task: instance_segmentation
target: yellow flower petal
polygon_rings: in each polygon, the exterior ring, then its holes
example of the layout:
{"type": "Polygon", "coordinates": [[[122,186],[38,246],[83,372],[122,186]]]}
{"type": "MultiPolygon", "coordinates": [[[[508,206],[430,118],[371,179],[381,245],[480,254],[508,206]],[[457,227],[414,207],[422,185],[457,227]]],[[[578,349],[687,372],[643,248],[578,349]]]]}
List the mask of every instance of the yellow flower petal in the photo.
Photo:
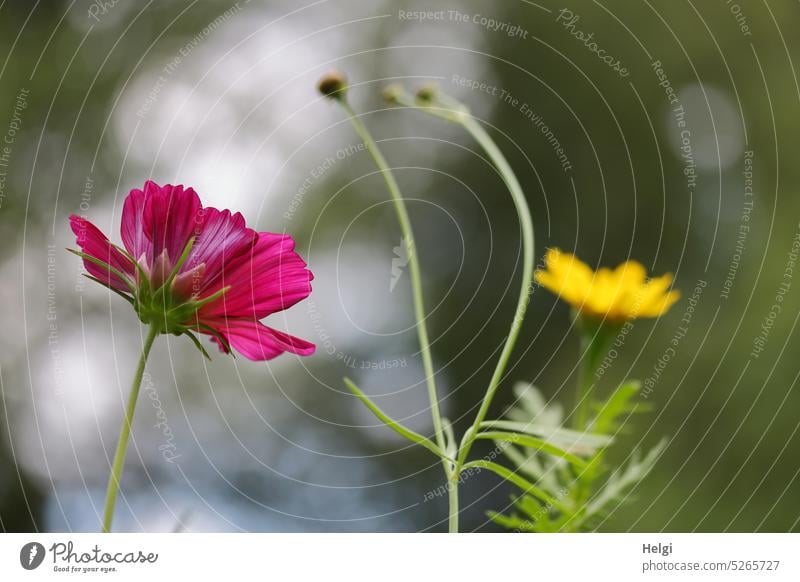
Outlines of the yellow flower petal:
{"type": "Polygon", "coordinates": [[[672,275],[668,274],[648,280],[645,267],[635,260],[626,261],[614,269],[600,268],[596,272],[573,255],[552,247],[545,255],[545,269],[536,271],[535,281],[556,294],[586,316],[615,321],[622,321],[640,317],[658,317],[667,311],[680,297],[678,290],[668,291],[672,283],[672,275]]]}

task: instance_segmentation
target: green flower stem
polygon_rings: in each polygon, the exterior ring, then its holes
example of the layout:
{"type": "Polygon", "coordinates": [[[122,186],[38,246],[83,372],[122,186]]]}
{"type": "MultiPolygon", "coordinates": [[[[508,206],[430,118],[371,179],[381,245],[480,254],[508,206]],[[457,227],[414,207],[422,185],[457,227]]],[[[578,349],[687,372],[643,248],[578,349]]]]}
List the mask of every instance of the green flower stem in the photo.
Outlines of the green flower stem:
{"type": "MultiPolygon", "coordinates": [[[[436,386],[429,339],[425,319],[426,315],[423,301],[421,275],[412,228],[404,200],[394,176],[386,160],[366,127],[356,114],[343,95],[335,99],[344,109],[354,129],[363,142],[381,173],[392,197],[408,252],[410,275],[416,324],[427,385],[437,446],[445,451],[445,442],[436,386]]],[[[451,463],[443,461],[448,477],[451,463]]]]}
{"type": "Polygon", "coordinates": [[[598,368],[606,349],[617,330],[613,325],[600,323],[594,324],[578,317],[577,324],[580,335],[580,352],[582,356],[576,399],[576,411],[573,423],[573,428],[578,431],[584,431],[589,429],[591,405],[592,399],[591,395],[594,382],[594,376],[598,368]]]}
{"type": "Polygon", "coordinates": [[[112,523],[116,499],[119,488],[121,474],[123,469],[132,422],[147,359],[155,339],[159,333],[159,326],[152,325],[145,340],[128,399],[125,416],[121,428],[107,489],[102,531],[106,533],[110,532],[112,523]]]}
{"type": "Polygon", "coordinates": [[[591,389],[593,384],[594,358],[595,360],[593,347],[596,342],[592,341],[592,338],[586,331],[581,332],[580,349],[580,354],[585,354],[581,362],[579,373],[578,384],[576,394],[575,414],[573,424],[574,430],[581,430],[587,425],[590,408],[591,398],[591,389]]]}
{"type": "MultiPolygon", "coordinates": [[[[468,112],[464,106],[449,97],[439,94],[436,99],[441,100],[442,105],[422,106],[419,110],[461,125],[478,143],[490,159],[506,185],[512,197],[522,230],[523,264],[521,286],[515,314],[504,346],[477,414],[471,426],[464,434],[453,473],[453,489],[457,489],[458,479],[472,445],[476,439],[481,424],[484,420],[504,374],[519,333],[528,306],[534,268],[534,230],[530,211],[522,188],[509,164],[498,147],[483,127],[468,112]]],[[[450,524],[450,532],[458,531],[457,510],[455,518],[451,509],[450,524]]],[[[397,101],[409,105],[408,101],[401,96],[397,101]]],[[[452,496],[456,503],[458,499],[456,491],[452,496]]]]}
{"type": "Polygon", "coordinates": [[[451,473],[449,532],[458,532],[457,487],[460,474],[472,445],[476,439],[481,424],[485,419],[493,399],[505,372],[527,310],[534,269],[534,231],[530,210],[522,188],[509,164],[496,144],[485,130],[460,102],[438,92],[433,100],[421,105],[408,98],[405,94],[400,93],[394,96],[396,102],[462,126],[477,142],[488,156],[509,190],[517,212],[522,232],[523,256],[523,266],[520,292],[514,317],[506,341],[475,419],[462,438],[455,466],[451,473]],[[453,512],[454,502],[457,508],[453,512]]]}
{"type": "MultiPolygon", "coordinates": [[[[454,123],[461,124],[483,149],[499,173],[511,194],[521,225],[523,249],[523,266],[520,293],[511,327],[495,369],[474,421],[462,438],[455,463],[444,461],[445,471],[448,477],[448,530],[452,533],[458,532],[458,487],[460,475],[471,447],[477,437],[480,426],[485,419],[496,392],[503,377],[520,330],[528,305],[534,267],[534,230],[529,208],[520,184],[503,154],[482,126],[455,100],[445,97],[445,106],[419,106],[419,110],[454,123]]],[[[395,203],[401,225],[409,247],[410,268],[421,348],[427,376],[438,446],[445,448],[429,350],[427,334],[423,323],[424,311],[422,302],[420,277],[410,224],[403,200],[396,182],[385,160],[365,127],[358,118],[343,96],[336,96],[337,100],[347,112],[351,122],[383,174],[395,203]]],[[[405,96],[399,95],[396,102],[414,107],[405,96]]]]}
{"type": "MultiPolygon", "coordinates": [[[[534,268],[534,231],[530,210],[522,189],[513,171],[500,150],[482,126],[471,115],[457,115],[456,118],[484,150],[500,174],[512,197],[518,216],[522,232],[523,260],[521,286],[516,309],[506,341],[477,414],[471,427],[464,435],[459,456],[462,461],[467,457],[470,448],[475,439],[481,424],[485,419],[492,401],[501,381],[520,331],[528,306],[534,268]]],[[[457,463],[456,472],[460,471],[461,464],[457,463]]]]}
{"type": "MultiPolygon", "coordinates": [[[[618,328],[610,323],[605,324],[577,316],[576,323],[580,336],[580,353],[582,357],[581,362],[576,397],[576,410],[573,422],[573,428],[577,431],[589,431],[593,422],[591,411],[593,398],[594,378],[603,356],[618,328]]],[[[602,448],[592,458],[586,467],[578,473],[578,477],[571,495],[577,512],[582,512],[582,507],[590,496],[592,485],[597,475],[597,471],[603,459],[603,452],[602,448]]],[[[579,518],[573,525],[576,529],[580,527],[581,522],[579,518]]]]}
{"type": "Polygon", "coordinates": [[[448,481],[448,533],[458,533],[459,529],[459,492],[460,470],[453,466],[450,470],[448,481]]]}

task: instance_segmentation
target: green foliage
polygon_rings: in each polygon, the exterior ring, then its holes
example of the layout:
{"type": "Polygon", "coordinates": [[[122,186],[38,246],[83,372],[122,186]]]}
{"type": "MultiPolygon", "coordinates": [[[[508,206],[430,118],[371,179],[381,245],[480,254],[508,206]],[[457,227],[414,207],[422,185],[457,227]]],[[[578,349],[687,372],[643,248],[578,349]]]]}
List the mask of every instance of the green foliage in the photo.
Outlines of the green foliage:
{"type": "MultiPolygon", "coordinates": [[[[548,404],[536,387],[520,382],[513,388],[518,402],[506,414],[507,420],[484,423],[489,428],[507,429],[544,439],[551,447],[562,447],[560,454],[544,447],[527,447],[524,440],[501,436],[496,439],[514,469],[487,467],[522,489],[522,493],[512,498],[511,514],[488,512],[490,519],[508,529],[520,532],[584,531],[592,529],[621,503],[625,502],[633,488],[647,476],[666,446],[665,440],[645,454],[635,449],[621,467],[609,467],[605,459],[606,452],[623,429],[630,414],[647,410],[643,406],[632,401],[641,388],[638,382],[630,381],[621,385],[603,402],[594,407],[594,417],[586,424],[591,433],[564,428],[563,408],[557,403],[548,404]],[[575,464],[574,457],[578,455],[586,457],[575,464]]],[[[493,432],[494,436],[508,434],[493,432]]],[[[480,462],[468,464],[478,466],[480,462]]]]}
{"type": "Polygon", "coordinates": [[[668,443],[665,437],[642,458],[640,449],[634,449],[627,464],[610,474],[604,486],[595,494],[586,507],[584,515],[584,521],[590,521],[598,517],[602,517],[606,511],[613,508],[613,504],[624,502],[627,493],[638,483],[643,480],[655,464],[668,443]]]}

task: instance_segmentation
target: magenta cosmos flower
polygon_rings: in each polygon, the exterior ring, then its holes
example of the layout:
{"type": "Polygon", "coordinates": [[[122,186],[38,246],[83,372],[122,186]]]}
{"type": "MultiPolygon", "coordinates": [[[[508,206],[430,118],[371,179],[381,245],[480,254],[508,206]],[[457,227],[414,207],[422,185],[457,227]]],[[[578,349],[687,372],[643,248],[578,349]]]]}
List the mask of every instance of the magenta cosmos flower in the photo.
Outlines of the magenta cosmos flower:
{"type": "Polygon", "coordinates": [[[267,360],[286,352],[305,356],[314,353],[314,344],[263,325],[259,320],[290,307],[310,295],[313,276],[294,249],[295,244],[291,236],[265,232],[257,232],[247,227],[241,214],[209,207],[203,208],[194,189],[170,185],[160,186],[149,180],[143,190],[133,189],[127,197],[122,212],[121,233],[124,249],[115,245],[91,222],[75,215],[70,216],[70,222],[90,278],[114,290],[132,304],[142,322],[157,328],[159,332],[189,336],[206,355],[194,332],[210,335],[223,352],[229,353],[232,348],[251,360],[267,360]]]}

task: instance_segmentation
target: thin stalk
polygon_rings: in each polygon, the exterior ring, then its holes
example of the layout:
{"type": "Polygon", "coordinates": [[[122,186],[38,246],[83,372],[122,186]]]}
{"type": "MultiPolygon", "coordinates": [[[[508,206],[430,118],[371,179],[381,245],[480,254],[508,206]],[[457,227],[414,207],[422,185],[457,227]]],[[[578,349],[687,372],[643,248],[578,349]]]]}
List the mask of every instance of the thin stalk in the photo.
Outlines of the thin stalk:
{"type": "Polygon", "coordinates": [[[584,331],[581,335],[580,348],[581,354],[585,354],[583,358],[580,366],[578,382],[576,394],[576,411],[573,423],[574,430],[583,430],[586,426],[589,414],[591,398],[590,397],[591,388],[593,383],[592,377],[593,373],[593,344],[592,337],[584,331]]]}
{"type": "MultiPolygon", "coordinates": [[[[508,188],[515,206],[522,231],[523,259],[522,277],[520,291],[514,316],[506,341],[475,419],[462,438],[455,466],[452,471],[452,489],[457,489],[451,497],[458,501],[457,488],[459,476],[481,424],[485,419],[493,399],[501,381],[520,331],[529,301],[529,294],[532,283],[534,267],[534,231],[530,210],[523,191],[511,167],[496,144],[484,129],[468,112],[465,107],[452,98],[440,94],[436,96],[440,103],[431,103],[427,106],[416,107],[421,111],[460,125],[475,139],[490,159],[508,188]]],[[[401,104],[414,107],[414,103],[403,95],[398,95],[395,100],[401,104]]],[[[450,521],[450,531],[457,531],[458,523],[451,510],[450,521]]]]}
{"type": "MultiPolygon", "coordinates": [[[[486,416],[504,374],[519,333],[527,309],[534,268],[534,236],[533,223],[528,205],[522,189],[512,169],[500,150],[485,130],[466,110],[460,103],[445,96],[439,96],[444,99],[443,107],[436,106],[418,107],[422,111],[451,122],[461,124],[483,149],[501,176],[511,195],[518,215],[522,232],[523,254],[523,262],[521,286],[514,317],[504,346],[477,414],[473,423],[465,433],[462,439],[455,466],[452,471],[451,500],[458,500],[457,487],[460,473],[480,427],[486,416]]],[[[457,515],[450,513],[450,531],[457,531],[458,525],[457,515]]],[[[408,101],[401,95],[397,102],[409,105],[408,101]]]]}
{"type": "MultiPolygon", "coordinates": [[[[429,338],[425,321],[425,311],[422,292],[422,281],[413,232],[405,203],[395,178],[386,160],[366,127],[358,117],[343,95],[336,99],[344,109],[354,129],[363,142],[381,173],[393,200],[403,236],[406,242],[409,258],[409,267],[416,323],[431,409],[436,441],[441,450],[445,450],[445,441],[437,391],[435,381],[429,338]]],[[[450,463],[443,461],[445,470],[449,478],[450,463]]]]}
{"type": "Polygon", "coordinates": [[[460,471],[452,470],[448,478],[448,533],[458,533],[459,523],[459,491],[458,491],[460,476],[460,471]]]}
{"type": "Polygon", "coordinates": [[[124,464],[131,427],[135,409],[147,359],[155,339],[159,333],[158,326],[152,325],[145,340],[128,399],[125,415],[121,428],[107,489],[102,532],[106,533],[110,532],[114,513],[116,499],[119,488],[120,480],[124,464]]]}
{"type": "Polygon", "coordinates": [[[580,352],[582,356],[576,395],[576,411],[573,422],[573,429],[580,431],[588,430],[588,425],[591,407],[591,395],[594,377],[602,357],[613,335],[609,330],[611,326],[595,325],[589,325],[579,321],[580,345],[580,352]]]}
{"type": "Polygon", "coordinates": [[[529,208],[522,189],[513,171],[500,150],[482,126],[472,117],[467,114],[454,117],[473,137],[483,149],[499,172],[511,195],[519,218],[522,233],[523,255],[522,277],[520,290],[515,313],[506,341],[475,419],[463,438],[456,468],[456,472],[460,471],[461,466],[466,458],[478,432],[480,425],[485,419],[506,368],[521,328],[529,301],[529,293],[532,285],[534,266],[534,235],[533,224],[529,208]]]}
{"type": "MultiPolygon", "coordinates": [[[[594,377],[602,357],[610,342],[616,328],[590,323],[579,318],[578,325],[580,336],[580,352],[582,357],[576,394],[576,410],[573,422],[573,428],[578,431],[588,431],[591,414],[592,392],[594,384],[594,377]]],[[[577,480],[572,495],[577,513],[581,513],[583,505],[590,495],[592,485],[603,457],[602,448],[591,460],[586,468],[577,475],[577,480]]],[[[579,528],[581,523],[580,518],[572,527],[579,528]]],[[[564,525],[571,524],[571,518],[564,525]]]]}

